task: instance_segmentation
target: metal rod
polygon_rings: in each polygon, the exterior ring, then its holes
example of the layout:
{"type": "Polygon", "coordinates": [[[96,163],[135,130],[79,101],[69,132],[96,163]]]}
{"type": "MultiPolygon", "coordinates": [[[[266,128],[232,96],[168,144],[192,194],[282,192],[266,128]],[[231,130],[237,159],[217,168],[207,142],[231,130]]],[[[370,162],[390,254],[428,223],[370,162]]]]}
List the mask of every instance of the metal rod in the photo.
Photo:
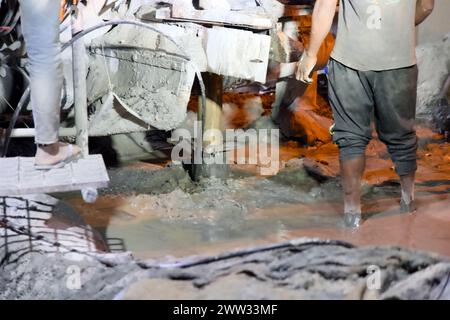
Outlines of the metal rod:
{"type": "MultiPolygon", "coordinates": [[[[86,69],[86,63],[85,59],[86,51],[84,41],[80,40],[81,41],[75,41],[72,45],[72,53],[74,92],[75,126],[76,124],[76,143],[81,148],[83,156],[88,156],[89,152],[88,139],[88,123],[87,100],[86,69]]],[[[73,10],[71,19],[72,37],[75,37],[77,33],[81,32],[83,23],[81,15],[76,15],[76,6],[73,6],[73,10]]]]}
{"type": "MultiPolygon", "coordinates": [[[[11,133],[11,138],[17,138],[34,137],[35,135],[35,129],[33,128],[19,128],[17,129],[13,129],[11,133]]],[[[75,127],[73,128],[60,128],[59,131],[59,136],[64,137],[73,137],[77,135],[77,131],[75,127]]]]}
{"type": "MultiPolygon", "coordinates": [[[[215,154],[206,155],[202,150],[224,144],[223,135],[224,127],[222,110],[223,88],[223,76],[212,73],[204,73],[203,76],[205,81],[206,97],[206,102],[203,106],[201,96],[199,100],[199,120],[202,121],[202,130],[197,130],[201,132],[201,136],[197,137],[197,142],[202,144],[201,148],[197,147],[194,151],[200,150],[202,153],[201,157],[215,157],[215,154]],[[222,133],[219,137],[217,132],[222,133]]],[[[203,177],[207,177],[226,178],[228,175],[228,164],[211,163],[207,164],[202,162],[201,164],[194,163],[193,174],[195,180],[199,180],[203,177]]]]}

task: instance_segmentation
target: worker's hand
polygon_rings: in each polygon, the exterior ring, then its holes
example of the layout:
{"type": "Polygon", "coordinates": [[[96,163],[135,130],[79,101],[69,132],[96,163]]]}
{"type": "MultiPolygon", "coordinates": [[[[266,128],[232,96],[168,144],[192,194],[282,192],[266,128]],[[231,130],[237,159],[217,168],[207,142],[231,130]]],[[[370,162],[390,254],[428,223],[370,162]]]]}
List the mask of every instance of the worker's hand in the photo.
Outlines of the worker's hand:
{"type": "Polygon", "coordinates": [[[307,84],[311,84],[313,82],[312,78],[309,77],[315,66],[317,62],[317,56],[310,56],[307,52],[307,50],[305,50],[302,55],[299,62],[298,63],[296,73],[296,79],[307,84]]]}

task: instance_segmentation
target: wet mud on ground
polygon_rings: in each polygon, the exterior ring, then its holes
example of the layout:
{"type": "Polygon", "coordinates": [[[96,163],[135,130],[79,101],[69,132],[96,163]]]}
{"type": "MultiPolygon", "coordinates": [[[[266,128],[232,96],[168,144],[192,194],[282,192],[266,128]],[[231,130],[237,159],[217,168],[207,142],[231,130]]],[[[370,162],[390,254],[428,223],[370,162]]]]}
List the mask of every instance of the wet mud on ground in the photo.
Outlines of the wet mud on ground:
{"type": "Polygon", "coordinates": [[[45,195],[0,199],[3,214],[14,223],[11,228],[0,230],[0,299],[289,299],[450,299],[450,241],[450,145],[442,142],[429,131],[420,130],[421,143],[417,189],[419,208],[416,214],[399,214],[399,185],[384,147],[375,139],[368,149],[368,166],[363,186],[364,196],[364,222],[360,229],[352,232],[342,226],[342,208],[336,146],[328,144],[312,148],[304,148],[293,142],[284,143],[280,150],[281,171],[275,176],[260,176],[258,166],[232,165],[232,174],[228,180],[207,179],[194,184],[182,167],[167,163],[135,163],[110,171],[111,183],[95,204],[83,203],[79,193],[49,196],[45,195]],[[380,287],[374,291],[368,287],[369,268],[380,269],[380,287]],[[80,272],[80,287],[75,290],[67,283],[74,269],[80,272]],[[32,236],[22,230],[32,230],[32,236]]]}
{"type": "Polygon", "coordinates": [[[227,250],[282,241],[304,236],[344,240],[357,245],[396,245],[450,256],[450,145],[442,142],[427,129],[421,128],[419,132],[421,144],[416,188],[419,210],[414,214],[400,214],[398,205],[400,194],[398,181],[385,148],[380,141],[374,140],[368,148],[368,162],[363,187],[364,193],[363,224],[359,230],[353,231],[343,228],[341,194],[338,173],[338,151],[334,145],[328,144],[318,147],[303,148],[292,142],[284,144],[281,149],[282,170],[275,176],[267,177],[257,175],[257,166],[233,165],[230,179],[223,181],[213,179],[194,184],[181,167],[162,164],[137,163],[111,172],[112,183],[95,204],[85,204],[78,195],[74,197],[66,195],[63,200],[71,205],[87,224],[98,230],[103,237],[123,240],[124,249],[132,251],[137,258],[179,257],[202,254],[216,254],[227,250]]]}

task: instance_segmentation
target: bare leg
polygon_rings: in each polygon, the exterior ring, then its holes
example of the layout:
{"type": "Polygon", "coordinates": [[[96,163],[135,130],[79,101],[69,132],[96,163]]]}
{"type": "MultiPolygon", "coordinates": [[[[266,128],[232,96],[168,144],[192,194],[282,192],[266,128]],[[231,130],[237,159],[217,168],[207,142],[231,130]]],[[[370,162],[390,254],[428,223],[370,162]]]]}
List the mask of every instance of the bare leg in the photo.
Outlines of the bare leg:
{"type": "Polygon", "coordinates": [[[359,156],[354,158],[340,162],[341,170],[341,176],[344,194],[344,218],[346,226],[351,227],[358,227],[361,219],[361,182],[365,167],[365,156],[359,156]]]}
{"type": "Polygon", "coordinates": [[[411,213],[415,211],[417,209],[414,197],[414,188],[415,176],[415,172],[413,172],[407,175],[401,176],[400,175],[401,187],[401,211],[405,213],[411,213]]]}

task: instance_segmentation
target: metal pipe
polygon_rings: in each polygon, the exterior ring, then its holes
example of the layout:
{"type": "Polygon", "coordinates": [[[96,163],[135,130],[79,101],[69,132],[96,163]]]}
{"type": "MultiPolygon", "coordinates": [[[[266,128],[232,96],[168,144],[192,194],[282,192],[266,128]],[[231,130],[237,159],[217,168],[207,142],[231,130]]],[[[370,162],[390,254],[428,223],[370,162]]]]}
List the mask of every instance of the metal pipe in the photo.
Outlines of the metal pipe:
{"type": "MultiPolygon", "coordinates": [[[[12,138],[17,138],[34,137],[35,135],[35,129],[33,128],[18,128],[12,130],[11,135],[12,138]]],[[[77,131],[75,127],[71,128],[60,128],[59,131],[59,136],[64,137],[73,137],[77,135],[77,131]]]]}
{"type": "Polygon", "coordinates": [[[23,107],[24,107],[30,96],[30,79],[26,72],[22,68],[18,67],[17,68],[17,69],[23,76],[28,85],[23,94],[15,110],[12,118],[8,127],[6,131],[6,135],[4,146],[1,157],[6,157],[10,142],[11,136],[12,138],[11,133],[13,130],[16,122],[23,107]]]}

